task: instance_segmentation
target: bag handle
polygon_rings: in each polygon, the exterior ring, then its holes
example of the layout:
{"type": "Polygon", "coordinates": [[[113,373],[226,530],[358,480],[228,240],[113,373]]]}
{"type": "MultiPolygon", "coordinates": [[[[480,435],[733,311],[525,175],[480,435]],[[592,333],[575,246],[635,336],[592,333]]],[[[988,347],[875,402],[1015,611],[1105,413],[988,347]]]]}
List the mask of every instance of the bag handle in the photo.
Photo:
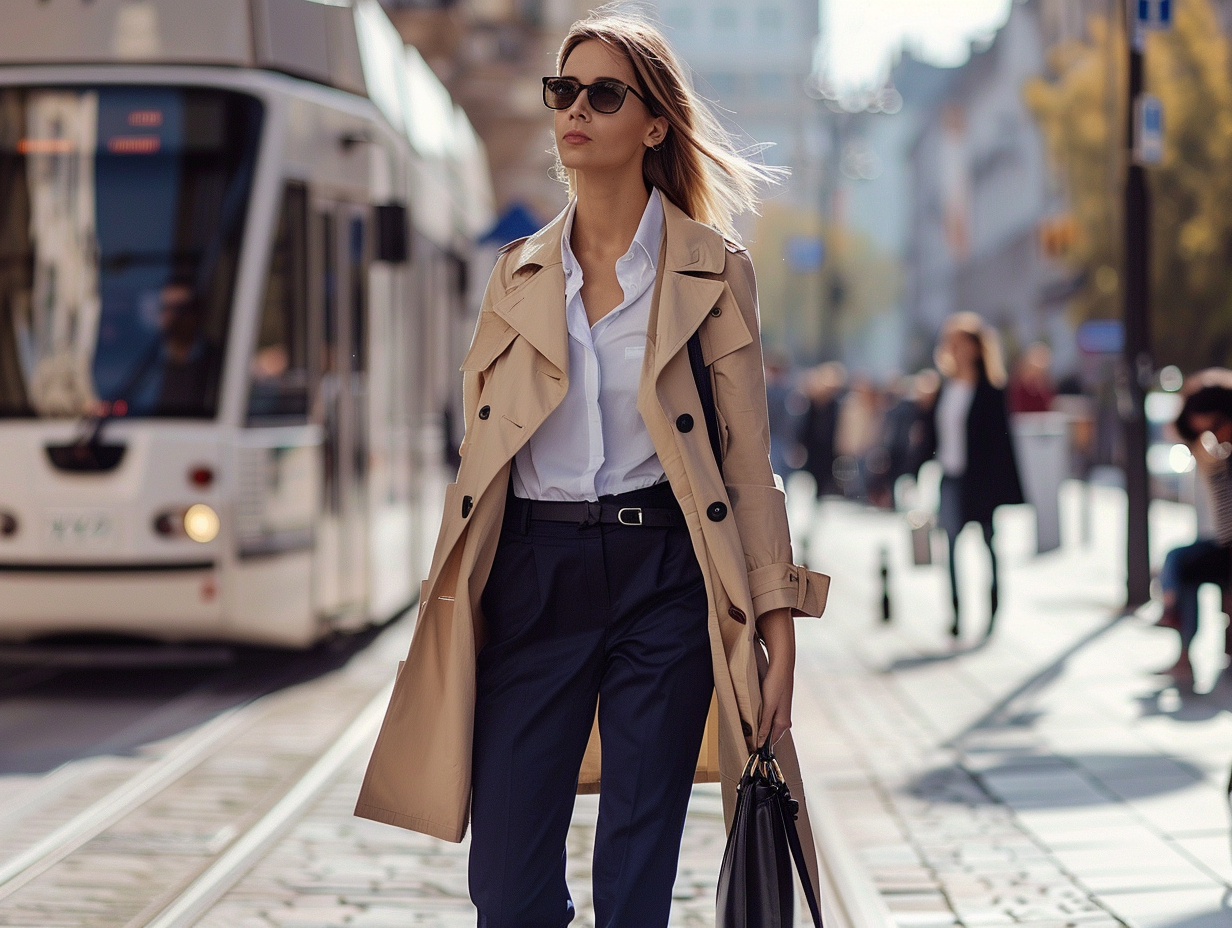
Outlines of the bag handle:
{"type": "Polygon", "coordinates": [[[712,450],[721,476],[723,471],[723,465],[718,423],[713,386],[703,355],[699,332],[695,331],[688,340],[687,346],[691,369],[701,403],[712,450]]]}
{"type": "Polygon", "coordinates": [[[750,767],[756,758],[762,762],[763,768],[771,778],[778,781],[780,790],[782,818],[789,846],[810,911],[814,928],[822,928],[822,920],[815,890],[808,872],[797,828],[795,811],[798,807],[798,802],[792,799],[784,777],[774,757],[769,735],[764,744],[750,759],[750,767]]]}

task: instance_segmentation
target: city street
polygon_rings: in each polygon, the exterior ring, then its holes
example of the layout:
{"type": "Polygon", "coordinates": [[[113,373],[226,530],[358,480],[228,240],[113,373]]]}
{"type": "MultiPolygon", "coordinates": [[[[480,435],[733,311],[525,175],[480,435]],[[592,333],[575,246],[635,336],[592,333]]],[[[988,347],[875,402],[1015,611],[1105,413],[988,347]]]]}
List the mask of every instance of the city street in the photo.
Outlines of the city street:
{"type": "MultiPolygon", "coordinates": [[[[811,563],[836,578],[826,619],[800,621],[796,726],[830,884],[834,924],[884,925],[1181,926],[1199,928],[1232,925],[1225,901],[1232,879],[1224,789],[1232,756],[1232,686],[1220,675],[1223,637],[1210,601],[1198,645],[1197,693],[1179,690],[1156,672],[1175,657],[1175,636],[1138,617],[1118,618],[1120,492],[1106,487],[1092,491],[1095,545],[1081,543],[1078,484],[1066,487],[1066,543],[1061,551],[1034,557],[1030,509],[1002,510],[998,524],[1006,603],[993,639],[983,644],[984,614],[977,610],[959,648],[949,647],[942,567],[910,568],[903,517],[829,502],[811,522],[807,495],[792,492],[793,515],[808,537],[811,563]],[[890,554],[892,622],[881,624],[878,568],[883,546],[890,554]]],[[[53,926],[449,926],[474,924],[466,892],[466,849],[350,816],[363,761],[410,628],[402,621],[353,654],[337,646],[299,657],[250,654],[195,669],[13,671],[0,708],[5,749],[0,808],[0,924],[53,926]]],[[[716,787],[696,788],[676,890],[673,925],[710,925],[724,829],[716,787]]],[[[590,925],[588,859],[597,802],[578,800],[568,866],[580,925],[590,925]]],[[[1187,531],[1185,508],[1160,502],[1153,515],[1159,551],[1187,531]]],[[[977,600],[983,572],[975,557],[963,594],[977,600]]]]}

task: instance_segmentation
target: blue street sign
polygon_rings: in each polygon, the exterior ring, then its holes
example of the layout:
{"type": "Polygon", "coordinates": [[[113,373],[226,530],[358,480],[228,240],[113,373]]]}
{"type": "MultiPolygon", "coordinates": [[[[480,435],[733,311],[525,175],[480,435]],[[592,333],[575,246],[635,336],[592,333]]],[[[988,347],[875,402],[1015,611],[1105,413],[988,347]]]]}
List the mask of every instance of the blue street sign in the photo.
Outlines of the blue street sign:
{"type": "Polygon", "coordinates": [[[1169,29],[1172,24],[1173,0],[1132,0],[1136,7],[1136,20],[1140,27],[1151,29],[1169,29]]]}
{"type": "Polygon", "coordinates": [[[795,273],[803,274],[816,272],[823,266],[825,258],[825,250],[823,240],[817,237],[809,236],[792,236],[785,242],[784,255],[791,270],[795,273]]]}
{"type": "Polygon", "coordinates": [[[1079,325],[1076,335],[1079,349],[1086,354],[1116,354],[1122,351],[1124,342],[1124,328],[1121,320],[1092,320],[1079,325]]]}
{"type": "Polygon", "coordinates": [[[1135,108],[1135,133],[1134,156],[1136,162],[1145,165],[1156,165],[1162,161],[1164,149],[1164,116],[1162,102],[1155,96],[1143,93],[1138,99],[1135,108]]]}

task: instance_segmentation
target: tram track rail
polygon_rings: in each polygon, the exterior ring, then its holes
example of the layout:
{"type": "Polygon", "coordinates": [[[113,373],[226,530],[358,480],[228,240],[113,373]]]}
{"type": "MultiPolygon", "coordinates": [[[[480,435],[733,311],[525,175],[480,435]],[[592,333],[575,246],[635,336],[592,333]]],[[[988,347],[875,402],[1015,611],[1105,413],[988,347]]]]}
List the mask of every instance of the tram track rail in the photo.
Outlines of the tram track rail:
{"type": "Polygon", "coordinates": [[[155,796],[198,764],[215,746],[259,713],[258,704],[250,702],[220,714],[200,728],[173,750],[75,816],[32,846],[0,865],[0,901],[5,899],[129,813],[155,796]]]}
{"type": "Polygon", "coordinates": [[[305,677],[303,666],[265,677],[243,694],[236,685],[245,672],[239,667],[206,681],[128,727],[165,730],[172,714],[191,719],[217,690],[225,690],[233,705],[180,736],[164,751],[44,832],[34,833],[21,847],[3,848],[10,826],[56,805],[58,798],[96,776],[100,762],[133,765],[134,757],[82,758],[44,776],[0,808],[0,926],[40,924],[54,913],[53,923],[105,928],[135,928],[149,924],[191,924],[184,906],[199,914],[256,864],[375,734],[392,682],[387,671],[404,648],[411,629],[400,623],[382,633],[377,643],[322,676],[305,677]]]}

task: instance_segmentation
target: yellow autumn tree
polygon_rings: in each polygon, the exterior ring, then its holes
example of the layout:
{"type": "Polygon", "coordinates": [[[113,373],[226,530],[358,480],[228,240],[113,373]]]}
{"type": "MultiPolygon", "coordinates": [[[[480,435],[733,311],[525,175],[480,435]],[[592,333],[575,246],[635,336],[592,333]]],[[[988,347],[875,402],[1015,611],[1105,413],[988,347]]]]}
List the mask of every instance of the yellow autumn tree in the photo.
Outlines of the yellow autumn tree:
{"type": "MultiPolygon", "coordinates": [[[[1232,151],[1232,75],[1229,45],[1209,0],[1179,0],[1172,31],[1150,34],[1146,50],[1146,88],[1162,100],[1165,116],[1164,160],[1149,171],[1152,194],[1152,323],[1157,363],[1175,363],[1188,370],[1232,361],[1232,151]]],[[[1118,317],[1122,306],[1118,272],[1122,265],[1121,197],[1125,146],[1126,47],[1120,23],[1093,16],[1085,40],[1063,43],[1051,52],[1051,76],[1029,82],[1024,91],[1027,103],[1036,115],[1066,191],[1080,233],[1068,259],[1085,280],[1073,303],[1079,319],[1118,317]]]]}
{"type": "Polygon", "coordinates": [[[901,274],[897,263],[865,235],[829,223],[822,234],[825,261],[818,271],[798,273],[789,268],[786,256],[790,238],[817,238],[817,213],[769,200],[763,205],[750,249],[758,276],[758,287],[763,336],[766,344],[785,349],[799,360],[839,357],[842,345],[856,337],[875,318],[892,310],[901,293],[901,274]]]}

